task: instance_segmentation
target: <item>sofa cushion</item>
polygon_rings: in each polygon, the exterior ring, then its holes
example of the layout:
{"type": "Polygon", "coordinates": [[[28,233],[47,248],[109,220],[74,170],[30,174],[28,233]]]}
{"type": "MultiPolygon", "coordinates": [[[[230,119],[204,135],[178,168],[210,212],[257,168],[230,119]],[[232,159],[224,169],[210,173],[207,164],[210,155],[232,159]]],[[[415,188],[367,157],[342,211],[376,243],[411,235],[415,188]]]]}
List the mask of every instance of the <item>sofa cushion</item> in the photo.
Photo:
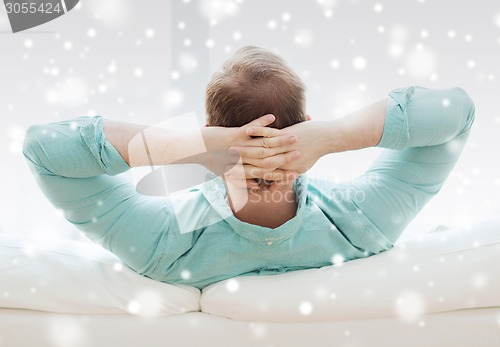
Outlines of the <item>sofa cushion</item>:
{"type": "Polygon", "coordinates": [[[200,293],[197,288],[180,285],[172,285],[155,281],[140,275],[122,264],[116,256],[99,246],[88,243],[59,239],[35,238],[0,232],[0,308],[20,308],[45,311],[71,313],[128,313],[140,315],[170,315],[199,310],[199,299],[200,293]]]}
{"type": "Polygon", "coordinates": [[[275,275],[257,276],[244,276],[215,283],[203,289],[200,303],[202,312],[244,321],[271,321],[292,322],[346,320],[397,317],[409,321],[416,321],[422,314],[480,307],[500,306],[500,219],[488,221],[466,228],[432,232],[398,245],[383,253],[367,258],[350,261],[342,264],[275,275]]]}

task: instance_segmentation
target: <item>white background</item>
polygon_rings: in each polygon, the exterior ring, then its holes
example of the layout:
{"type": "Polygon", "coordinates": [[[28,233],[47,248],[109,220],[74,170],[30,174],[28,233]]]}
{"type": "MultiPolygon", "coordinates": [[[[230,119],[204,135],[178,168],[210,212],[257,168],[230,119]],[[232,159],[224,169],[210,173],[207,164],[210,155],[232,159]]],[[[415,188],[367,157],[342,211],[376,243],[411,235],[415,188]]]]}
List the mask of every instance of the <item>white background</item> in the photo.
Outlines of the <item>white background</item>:
{"type": "MultiPolygon", "coordinates": [[[[203,92],[211,73],[239,47],[249,44],[262,46],[281,54],[305,81],[308,87],[308,113],[317,119],[332,119],[385,97],[394,87],[420,85],[433,88],[462,86],[476,102],[476,122],[465,152],[439,195],[433,199],[409,227],[403,238],[426,232],[437,225],[468,225],[500,214],[500,114],[496,105],[500,95],[500,1],[408,0],[401,1],[327,0],[242,0],[180,0],[168,1],[82,0],[77,8],[50,23],[16,34],[11,34],[5,9],[0,5],[0,157],[0,229],[7,232],[36,233],[76,238],[79,234],[45,199],[35,183],[21,153],[24,132],[30,124],[58,121],[78,116],[99,114],[107,118],[151,124],[159,123],[169,117],[193,111],[203,123],[203,92]]],[[[313,169],[314,173],[342,180],[350,179],[362,173],[379,152],[378,148],[325,157],[313,169]]]]}

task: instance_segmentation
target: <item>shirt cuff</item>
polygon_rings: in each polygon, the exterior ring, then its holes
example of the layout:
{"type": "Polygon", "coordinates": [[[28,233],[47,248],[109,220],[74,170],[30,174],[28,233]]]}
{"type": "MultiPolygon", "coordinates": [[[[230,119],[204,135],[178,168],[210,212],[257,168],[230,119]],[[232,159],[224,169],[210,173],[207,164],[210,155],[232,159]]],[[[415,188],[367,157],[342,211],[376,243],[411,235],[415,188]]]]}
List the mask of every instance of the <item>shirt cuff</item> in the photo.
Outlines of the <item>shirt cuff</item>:
{"type": "Polygon", "coordinates": [[[106,140],[103,130],[104,123],[102,116],[96,116],[92,117],[80,117],[79,120],[85,119],[82,126],[80,128],[81,141],[88,147],[103,171],[105,173],[109,175],[116,175],[124,172],[130,169],[130,167],[110,142],[106,140]]]}
{"type": "Polygon", "coordinates": [[[389,93],[385,122],[382,137],[377,147],[392,149],[402,149],[408,145],[410,138],[408,120],[408,116],[406,111],[408,103],[416,88],[412,87],[404,87],[395,89],[389,93]]]}

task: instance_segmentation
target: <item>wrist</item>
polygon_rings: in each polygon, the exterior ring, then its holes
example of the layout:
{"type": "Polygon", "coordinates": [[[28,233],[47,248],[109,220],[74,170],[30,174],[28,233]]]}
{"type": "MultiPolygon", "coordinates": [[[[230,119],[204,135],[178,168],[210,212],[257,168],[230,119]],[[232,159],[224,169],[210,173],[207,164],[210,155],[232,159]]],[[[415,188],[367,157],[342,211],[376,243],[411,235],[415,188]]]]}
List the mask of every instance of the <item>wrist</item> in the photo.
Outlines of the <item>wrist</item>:
{"type": "Polygon", "coordinates": [[[182,154],[176,161],[175,159],[175,164],[198,164],[208,168],[209,164],[208,147],[205,140],[203,130],[196,130],[181,134],[182,136],[177,137],[177,141],[178,152],[182,154]]]}
{"type": "Polygon", "coordinates": [[[208,170],[216,174],[219,174],[224,171],[229,162],[227,162],[227,152],[229,145],[233,140],[232,136],[228,133],[229,128],[215,127],[210,126],[208,127],[204,127],[199,130],[198,134],[202,141],[203,148],[204,150],[196,155],[192,159],[193,163],[204,166],[208,170]]]}
{"type": "Polygon", "coordinates": [[[346,146],[347,143],[346,138],[346,130],[343,123],[341,119],[335,119],[330,121],[326,121],[321,127],[320,132],[319,130],[320,136],[319,138],[322,145],[317,147],[323,148],[323,152],[322,155],[341,152],[349,150],[346,146]]]}

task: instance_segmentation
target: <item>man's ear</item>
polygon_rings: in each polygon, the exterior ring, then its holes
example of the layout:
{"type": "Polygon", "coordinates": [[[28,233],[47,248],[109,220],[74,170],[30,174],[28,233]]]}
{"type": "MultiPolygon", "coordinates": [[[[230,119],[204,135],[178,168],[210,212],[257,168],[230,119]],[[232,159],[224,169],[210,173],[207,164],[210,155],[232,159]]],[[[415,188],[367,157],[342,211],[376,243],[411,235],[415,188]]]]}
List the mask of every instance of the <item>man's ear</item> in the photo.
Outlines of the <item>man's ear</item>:
{"type": "Polygon", "coordinates": [[[312,120],[312,117],[310,115],[306,115],[306,120],[308,121],[312,120]]]}

